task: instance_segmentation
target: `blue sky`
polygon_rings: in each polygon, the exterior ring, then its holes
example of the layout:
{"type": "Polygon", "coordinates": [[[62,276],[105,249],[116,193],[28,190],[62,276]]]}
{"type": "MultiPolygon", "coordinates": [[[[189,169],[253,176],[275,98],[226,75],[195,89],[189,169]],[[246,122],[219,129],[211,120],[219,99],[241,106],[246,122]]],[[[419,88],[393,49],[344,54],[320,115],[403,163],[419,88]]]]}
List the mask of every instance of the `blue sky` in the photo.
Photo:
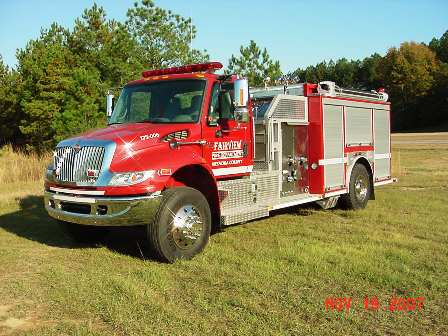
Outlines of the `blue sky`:
{"type": "MultiPolygon", "coordinates": [[[[254,39],[260,46],[266,47],[273,58],[279,60],[283,71],[287,71],[326,60],[344,57],[351,59],[362,58],[376,52],[383,54],[392,46],[397,46],[404,41],[428,42],[434,37],[440,37],[448,28],[448,0],[421,0],[333,1],[325,0],[317,1],[287,0],[267,1],[263,0],[251,1],[223,0],[219,1],[193,0],[156,0],[156,4],[185,16],[191,16],[198,30],[197,38],[193,42],[193,47],[207,50],[213,60],[222,61],[226,66],[230,55],[238,53],[240,45],[249,43],[250,39],[254,39]]],[[[0,0],[0,53],[7,64],[13,67],[16,63],[15,52],[17,48],[23,48],[29,39],[38,37],[42,27],[47,27],[55,21],[67,27],[72,27],[75,18],[80,16],[84,8],[90,7],[94,1],[86,0],[67,1],[45,0],[0,0]]],[[[109,17],[124,21],[127,8],[132,6],[134,0],[97,0],[98,4],[104,7],[109,17]]]]}

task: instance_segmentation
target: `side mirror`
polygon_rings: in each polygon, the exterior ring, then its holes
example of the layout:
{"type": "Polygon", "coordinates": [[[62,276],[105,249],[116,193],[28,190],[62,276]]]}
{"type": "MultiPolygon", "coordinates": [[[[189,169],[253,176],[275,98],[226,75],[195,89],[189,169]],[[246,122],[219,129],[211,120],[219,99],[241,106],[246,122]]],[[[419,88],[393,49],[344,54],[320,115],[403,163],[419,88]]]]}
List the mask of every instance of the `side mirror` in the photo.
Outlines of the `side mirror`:
{"type": "MultiPolygon", "coordinates": [[[[218,124],[218,118],[216,118],[215,119],[214,114],[209,114],[208,118],[207,119],[207,124],[210,126],[217,126],[218,124]]],[[[214,112],[212,111],[211,111],[212,113],[214,112]]],[[[212,108],[213,110],[213,105],[212,108]]]]}
{"type": "Polygon", "coordinates": [[[113,108],[113,101],[114,95],[108,93],[106,97],[106,111],[108,119],[112,114],[113,108]]]}
{"type": "Polygon", "coordinates": [[[248,103],[249,91],[248,83],[247,79],[237,79],[234,83],[234,104],[235,108],[247,108],[248,103]]]}
{"type": "Polygon", "coordinates": [[[234,109],[235,120],[239,122],[248,122],[249,120],[248,104],[249,94],[249,90],[248,83],[247,79],[237,79],[234,83],[234,101],[235,111],[234,109]]]}

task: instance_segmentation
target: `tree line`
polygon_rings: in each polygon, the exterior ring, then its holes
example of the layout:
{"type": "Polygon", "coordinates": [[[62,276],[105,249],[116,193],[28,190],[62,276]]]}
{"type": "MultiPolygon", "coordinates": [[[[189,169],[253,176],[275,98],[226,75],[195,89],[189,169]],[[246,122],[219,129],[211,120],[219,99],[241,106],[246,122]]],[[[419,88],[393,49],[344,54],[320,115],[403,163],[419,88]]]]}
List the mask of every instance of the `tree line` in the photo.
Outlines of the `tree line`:
{"type": "Polygon", "coordinates": [[[304,68],[295,70],[294,74],[303,81],[314,82],[329,80],[336,82],[341,87],[369,90],[384,87],[389,94],[392,105],[392,127],[394,131],[432,129],[448,130],[448,30],[439,38],[435,38],[428,44],[412,42],[404,42],[398,47],[391,47],[384,57],[376,53],[361,60],[348,60],[344,58],[335,61],[323,62],[304,68]]]}
{"type": "Polygon", "coordinates": [[[260,49],[253,40],[247,47],[241,46],[239,57],[232,55],[229,63],[229,71],[240,73],[248,77],[251,84],[255,86],[261,86],[265,84],[266,78],[273,80],[277,79],[316,83],[326,80],[334,81],[339,87],[367,90],[377,89],[383,87],[389,95],[392,106],[392,129],[396,131],[428,129],[448,130],[448,30],[439,38],[433,38],[429,44],[410,42],[404,42],[398,47],[391,47],[384,57],[376,53],[361,60],[350,60],[343,58],[336,60],[325,61],[303,68],[299,68],[287,74],[281,74],[279,62],[271,59],[268,54],[266,49],[260,49]]]}
{"type": "MultiPolygon", "coordinates": [[[[76,20],[73,29],[68,29],[54,23],[47,29],[43,29],[38,39],[30,40],[24,48],[17,51],[17,68],[6,67],[0,55],[0,144],[11,143],[18,147],[40,152],[50,149],[60,140],[89,129],[104,126],[106,122],[104,96],[109,89],[119,87],[132,79],[139,78],[143,69],[152,69],[210,60],[207,51],[191,48],[191,40],[195,38],[197,31],[190,18],[185,18],[166,9],[156,6],[152,0],[142,0],[128,10],[124,22],[108,19],[103,8],[96,5],[88,9],[76,20]]],[[[386,88],[391,97],[393,113],[393,130],[404,130],[448,124],[448,31],[439,38],[434,38],[429,44],[405,42],[398,48],[391,48],[385,56],[374,54],[362,60],[348,60],[344,58],[298,69],[284,76],[310,82],[333,80],[341,87],[364,89],[386,88]]],[[[231,55],[226,72],[235,72],[247,77],[252,86],[264,85],[265,79],[270,78],[271,83],[281,77],[280,62],[271,58],[266,49],[258,46],[255,41],[250,41],[249,45],[240,47],[240,55],[231,55]]]]}

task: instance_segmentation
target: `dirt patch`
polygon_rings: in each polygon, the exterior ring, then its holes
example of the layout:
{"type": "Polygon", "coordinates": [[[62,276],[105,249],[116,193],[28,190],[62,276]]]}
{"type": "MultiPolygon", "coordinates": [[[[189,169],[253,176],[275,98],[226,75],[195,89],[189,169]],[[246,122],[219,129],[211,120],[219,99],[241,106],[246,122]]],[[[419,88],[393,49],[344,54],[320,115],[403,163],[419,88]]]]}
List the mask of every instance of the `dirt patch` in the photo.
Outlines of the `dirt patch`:
{"type": "Polygon", "coordinates": [[[424,190],[429,188],[426,187],[400,187],[401,190],[410,191],[419,191],[424,190]]]}
{"type": "Polygon", "coordinates": [[[448,188],[448,186],[443,186],[435,186],[421,187],[417,186],[411,187],[399,187],[400,190],[409,191],[415,191],[432,190],[447,190],[448,188]]]}
{"type": "Polygon", "coordinates": [[[27,312],[25,317],[21,318],[15,316],[14,309],[15,305],[0,305],[0,336],[7,336],[14,335],[19,332],[24,332],[38,328],[57,324],[62,322],[74,325],[87,325],[90,330],[101,330],[113,333],[108,326],[100,320],[69,319],[49,320],[42,319],[44,307],[40,306],[38,307],[34,306],[35,310],[27,312]]]}
{"type": "Polygon", "coordinates": [[[0,335],[9,335],[18,331],[22,331],[27,329],[34,328],[37,324],[34,319],[30,317],[22,318],[14,317],[13,309],[13,305],[0,305],[0,335]]]}
{"type": "Polygon", "coordinates": [[[6,321],[0,322],[0,326],[2,327],[6,327],[12,329],[16,329],[25,325],[26,323],[27,325],[27,320],[10,317],[5,320],[6,321]]]}
{"type": "Polygon", "coordinates": [[[8,316],[7,315],[7,314],[11,307],[10,305],[0,305],[0,321],[1,321],[8,316]]]}

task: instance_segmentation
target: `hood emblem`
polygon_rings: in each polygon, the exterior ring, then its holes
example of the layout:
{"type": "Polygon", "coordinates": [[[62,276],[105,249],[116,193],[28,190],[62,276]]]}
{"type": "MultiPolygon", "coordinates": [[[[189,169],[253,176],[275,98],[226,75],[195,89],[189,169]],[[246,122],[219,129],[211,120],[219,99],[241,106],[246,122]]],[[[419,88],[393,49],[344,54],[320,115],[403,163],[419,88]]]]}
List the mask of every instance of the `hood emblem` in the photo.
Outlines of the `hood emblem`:
{"type": "Polygon", "coordinates": [[[98,178],[99,174],[99,170],[93,169],[87,169],[87,176],[90,178],[98,178]]]}
{"type": "Polygon", "coordinates": [[[74,146],[72,147],[76,154],[77,153],[81,150],[81,148],[80,144],[74,144],[76,145],[72,145],[74,146]]]}

